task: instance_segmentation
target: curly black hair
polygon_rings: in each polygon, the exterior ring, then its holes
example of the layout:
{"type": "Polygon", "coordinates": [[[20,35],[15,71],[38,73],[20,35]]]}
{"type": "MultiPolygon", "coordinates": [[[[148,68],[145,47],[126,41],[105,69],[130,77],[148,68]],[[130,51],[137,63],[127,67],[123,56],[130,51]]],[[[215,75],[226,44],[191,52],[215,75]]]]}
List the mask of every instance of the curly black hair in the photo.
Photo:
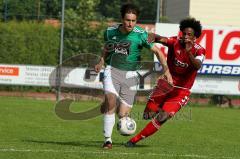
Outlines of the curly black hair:
{"type": "Polygon", "coordinates": [[[140,13],[139,9],[136,5],[129,3],[122,5],[121,8],[120,13],[121,11],[121,17],[124,18],[125,14],[128,13],[132,13],[136,15],[138,18],[139,13],[140,13]]]}
{"type": "Polygon", "coordinates": [[[194,37],[195,35],[198,39],[199,38],[202,32],[202,26],[200,22],[201,21],[196,20],[195,18],[189,17],[180,21],[180,25],[179,27],[182,32],[184,29],[189,27],[193,29],[194,31],[194,37]]]}

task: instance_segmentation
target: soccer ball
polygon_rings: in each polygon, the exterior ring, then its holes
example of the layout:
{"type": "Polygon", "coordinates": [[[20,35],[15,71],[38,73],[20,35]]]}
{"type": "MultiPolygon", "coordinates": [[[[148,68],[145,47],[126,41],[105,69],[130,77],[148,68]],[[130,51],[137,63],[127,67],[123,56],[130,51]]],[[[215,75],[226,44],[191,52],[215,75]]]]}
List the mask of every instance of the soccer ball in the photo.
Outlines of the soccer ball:
{"type": "Polygon", "coordinates": [[[117,129],[121,135],[126,136],[128,136],[134,134],[136,130],[136,123],[132,118],[128,117],[124,117],[120,119],[119,120],[117,124],[117,129]]]}

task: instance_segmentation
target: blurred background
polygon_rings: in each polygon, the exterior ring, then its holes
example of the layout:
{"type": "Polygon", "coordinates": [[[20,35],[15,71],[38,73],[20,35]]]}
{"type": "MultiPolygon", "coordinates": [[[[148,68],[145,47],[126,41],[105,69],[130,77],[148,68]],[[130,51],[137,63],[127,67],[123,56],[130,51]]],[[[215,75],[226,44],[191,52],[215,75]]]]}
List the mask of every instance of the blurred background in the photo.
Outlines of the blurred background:
{"type": "MultiPolygon", "coordinates": [[[[204,0],[199,1],[195,0],[127,0],[123,1],[115,0],[10,0],[0,0],[0,6],[0,96],[23,96],[37,98],[46,98],[55,100],[55,93],[59,91],[74,93],[79,95],[87,93],[90,98],[85,98],[88,100],[97,95],[101,98],[102,94],[100,87],[83,88],[79,87],[66,89],[52,88],[49,84],[49,76],[56,66],[63,63],[70,67],[79,67],[86,62],[86,58],[91,56],[96,57],[100,56],[103,43],[103,32],[106,27],[116,23],[120,23],[120,6],[125,3],[132,2],[139,6],[141,13],[138,20],[138,24],[150,32],[158,32],[162,25],[160,24],[176,24],[176,28],[180,20],[188,16],[192,16],[201,21],[202,25],[205,30],[200,43],[209,51],[205,69],[213,69],[209,72],[200,71],[198,76],[201,83],[196,86],[193,92],[191,102],[202,105],[206,105],[210,104],[215,106],[230,107],[240,107],[240,22],[239,18],[240,12],[239,8],[240,1],[236,0],[214,0],[210,1],[204,0]],[[74,63],[74,57],[85,54],[92,54],[78,60],[74,63]],[[198,89],[202,87],[212,87],[210,90],[202,91],[198,89]],[[213,84],[209,85],[208,80],[213,84]]],[[[142,61],[154,61],[153,55],[144,49],[142,55],[142,61]]],[[[146,101],[146,95],[140,91],[137,99],[140,101],[146,101]]],[[[81,74],[74,79],[81,78],[81,74]]],[[[100,85],[99,80],[95,85],[100,85]]],[[[96,76],[100,79],[101,74],[96,76]]]]}

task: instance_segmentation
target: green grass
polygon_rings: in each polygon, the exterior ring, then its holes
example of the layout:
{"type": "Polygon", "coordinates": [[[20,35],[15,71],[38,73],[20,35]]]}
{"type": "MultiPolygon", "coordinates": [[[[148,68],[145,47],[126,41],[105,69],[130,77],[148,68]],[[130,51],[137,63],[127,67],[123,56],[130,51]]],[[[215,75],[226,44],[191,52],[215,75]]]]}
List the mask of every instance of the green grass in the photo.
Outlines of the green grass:
{"type": "MultiPolygon", "coordinates": [[[[138,143],[137,147],[129,149],[122,145],[130,138],[119,135],[115,128],[113,134],[114,146],[112,150],[102,150],[101,147],[103,139],[102,134],[102,116],[86,121],[66,121],[58,118],[54,112],[54,102],[20,98],[6,97],[0,97],[0,159],[26,159],[67,158],[71,159],[75,158],[104,159],[119,159],[123,158],[132,159],[151,158],[164,159],[197,159],[201,158],[222,159],[240,159],[240,110],[236,109],[209,107],[186,107],[174,118],[166,123],[156,134],[138,143]]],[[[137,123],[139,131],[148,121],[141,120],[141,112],[144,108],[144,105],[136,105],[133,110],[133,116],[137,123]]],[[[80,102],[72,104],[72,111],[86,110],[97,105],[97,102],[80,102]]]]}

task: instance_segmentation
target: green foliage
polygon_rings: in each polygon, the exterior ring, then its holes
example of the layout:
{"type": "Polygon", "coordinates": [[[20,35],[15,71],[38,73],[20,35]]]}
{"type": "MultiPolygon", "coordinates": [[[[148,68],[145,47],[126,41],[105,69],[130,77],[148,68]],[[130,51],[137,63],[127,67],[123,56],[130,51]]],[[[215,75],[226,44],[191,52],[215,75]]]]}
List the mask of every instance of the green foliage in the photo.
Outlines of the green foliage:
{"type": "Polygon", "coordinates": [[[6,23],[0,23],[0,51],[1,49],[0,56],[0,63],[17,64],[25,64],[46,65],[53,65],[57,64],[57,58],[59,47],[59,30],[51,26],[40,23],[32,22],[17,22],[14,21],[6,23]]]}
{"type": "Polygon", "coordinates": [[[4,9],[6,6],[6,10],[4,10],[4,14],[6,14],[8,19],[14,19],[12,18],[19,19],[25,19],[25,18],[29,19],[33,19],[37,14],[37,8],[38,6],[36,1],[30,0],[4,0],[2,4],[4,9]]]}
{"type": "Polygon", "coordinates": [[[40,14],[42,18],[55,18],[59,17],[61,9],[61,1],[57,0],[37,0],[41,2],[39,8],[40,6],[40,14]]]}
{"type": "MultiPolygon", "coordinates": [[[[97,19],[101,19],[103,17],[111,19],[115,21],[120,21],[120,8],[122,4],[127,2],[131,2],[138,5],[141,13],[139,17],[139,23],[154,23],[156,18],[156,12],[157,0],[148,0],[146,3],[146,0],[120,0],[122,1],[116,0],[89,0],[85,1],[81,0],[65,0],[65,6],[66,10],[72,9],[77,12],[80,10],[88,10],[94,5],[93,12],[99,12],[96,16],[97,19]]],[[[0,17],[3,21],[5,14],[7,19],[8,20],[15,19],[20,20],[47,19],[52,18],[59,19],[60,17],[62,2],[61,0],[0,0],[0,13],[1,11],[0,17]]],[[[91,16],[92,12],[81,12],[83,17],[87,17],[91,16]]]]}
{"type": "Polygon", "coordinates": [[[121,1],[117,0],[100,0],[100,2],[98,6],[98,12],[103,16],[107,18],[112,19],[116,21],[119,21],[121,16],[120,17],[120,13],[121,1]]]}
{"type": "Polygon", "coordinates": [[[6,19],[9,20],[14,19],[21,20],[25,19],[26,20],[52,18],[58,18],[61,10],[61,1],[57,0],[2,0],[0,3],[0,10],[2,14],[1,17],[2,20],[5,14],[6,15],[6,19]]]}
{"type": "Polygon", "coordinates": [[[80,0],[79,4],[77,5],[76,10],[72,9],[67,9],[66,11],[65,26],[65,30],[64,35],[65,33],[64,46],[65,50],[64,55],[64,59],[70,57],[79,53],[94,53],[99,54],[101,53],[101,49],[103,42],[103,31],[106,26],[105,23],[101,22],[96,22],[96,24],[95,25],[93,20],[94,20],[96,16],[96,14],[95,10],[96,6],[99,2],[98,0],[80,0]]]}
{"type": "Polygon", "coordinates": [[[139,18],[138,22],[141,23],[155,23],[156,20],[157,2],[156,0],[147,0],[149,1],[143,0],[132,0],[132,2],[138,6],[139,6],[140,12],[139,18]]]}
{"type": "Polygon", "coordinates": [[[98,11],[103,17],[114,19],[115,21],[119,21],[121,17],[120,12],[120,8],[122,4],[126,3],[130,3],[130,2],[137,5],[139,7],[140,13],[138,20],[139,23],[155,23],[156,18],[157,2],[156,0],[147,0],[149,1],[143,0],[120,0],[122,1],[116,0],[100,0],[100,2],[98,6],[98,11]]]}

